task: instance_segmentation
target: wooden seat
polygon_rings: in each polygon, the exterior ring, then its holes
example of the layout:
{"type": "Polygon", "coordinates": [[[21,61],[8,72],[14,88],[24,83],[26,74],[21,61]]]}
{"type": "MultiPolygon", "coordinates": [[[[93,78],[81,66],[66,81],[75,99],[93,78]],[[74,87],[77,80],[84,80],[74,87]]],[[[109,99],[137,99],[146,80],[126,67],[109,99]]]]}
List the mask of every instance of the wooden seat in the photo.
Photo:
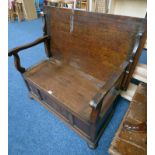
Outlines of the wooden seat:
{"type": "MultiPolygon", "coordinates": [[[[61,63],[61,62],[55,59],[51,59],[43,62],[38,65],[33,67],[28,71],[24,74],[27,80],[28,80],[34,84],[37,85],[47,93],[64,105],[72,111],[81,117],[87,120],[90,120],[91,110],[91,106],[90,108],[89,103],[99,90],[104,86],[105,82],[98,79],[74,67],[73,65],[61,63]],[[84,93],[87,92],[86,94],[84,93]]],[[[108,69],[108,71],[112,73],[111,69],[109,68],[112,66],[103,66],[108,69]]],[[[107,74],[105,77],[107,78],[107,74]]]]}
{"type": "Polygon", "coordinates": [[[114,109],[114,102],[121,90],[125,90],[129,83],[146,39],[146,19],[104,14],[94,13],[68,9],[56,8],[45,5],[43,18],[44,24],[44,36],[31,43],[14,49],[9,52],[9,56],[14,56],[15,60],[15,65],[18,71],[22,74],[29,91],[31,97],[37,100],[49,110],[58,116],[87,141],[90,148],[95,148],[102,133],[114,109]],[[38,44],[43,42],[48,59],[28,69],[21,66],[18,52],[38,44]]]}

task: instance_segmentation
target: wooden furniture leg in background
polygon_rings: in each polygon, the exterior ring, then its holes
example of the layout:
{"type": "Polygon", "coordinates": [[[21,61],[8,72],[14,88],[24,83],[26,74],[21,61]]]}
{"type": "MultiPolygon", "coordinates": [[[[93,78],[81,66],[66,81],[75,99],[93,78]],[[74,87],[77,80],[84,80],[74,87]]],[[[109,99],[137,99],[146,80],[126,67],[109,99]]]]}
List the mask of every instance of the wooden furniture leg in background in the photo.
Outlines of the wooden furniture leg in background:
{"type": "Polygon", "coordinates": [[[22,3],[16,2],[15,1],[15,6],[16,14],[18,18],[19,23],[20,22],[24,19],[24,15],[22,3]]]}
{"type": "Polygon", "coordinates": [[[12,22],[16,20],[16,16],[17,17],[19,22],[21,22],[24,18],[23,6],[21,2],[19,2],[16,0],[12,1],[10,1],[9,4],[8,15],[9,21],[11,21],[12,22]]]}
{"type": "Polygon", "coordinates": [[[8,17],[10,22],[11,22],[15,21],[16,17],[15,6],[15,2],[12,0],[10,0],[8,4],[8,17]]]}

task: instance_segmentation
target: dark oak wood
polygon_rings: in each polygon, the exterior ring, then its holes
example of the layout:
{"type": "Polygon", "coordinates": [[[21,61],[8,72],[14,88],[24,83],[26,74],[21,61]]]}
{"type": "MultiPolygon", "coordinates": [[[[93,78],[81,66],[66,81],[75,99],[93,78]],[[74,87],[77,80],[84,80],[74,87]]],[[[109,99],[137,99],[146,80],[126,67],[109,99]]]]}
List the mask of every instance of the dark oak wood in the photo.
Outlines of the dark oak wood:
{"type": "Polygon", "coordinates": [[[14,56],[14,62],[16,69],[21,73],[23,73],[27,70],[25,68],[21,66],[20,59],[19,55],[17,54],[12,55],[14,56]]]}
{"type": "Polygon", "coordinates": [[[122,86],[123,89],[126,90],[128,86],[130,81],[131,81],[132,75],[134,71],[138,61],[141,54],[141,52],[145,44],[147,35],[147,20],[145,20],[144,22],[145,28],[144,26],[145,32],[144,30],[143,36],[141,33],[137,34],[137,35],[134,48],[133,49],[132,55],[130,57],[130,61],[129,59],[130,64],[127,69],[126,75],[123,81],[122,86]]]}
{"type": "MultiPolygon", "coordinates": [[[[116,83],[117,83],[120,78],[124,73],[129,63],[127,62],[123,62],[125,63],[121,65],[123,66],[121,66],[119,72],[118,70],[112,74],[112,75],[108,81],[106,83],[93,98],[90,102],[90,106],[94,107],[92,108],[96,108],[100,105],[98,104],[102,104],[101,100],[105,99],[104,98],[112,88],[115,84],[116,83]]],[[[113,92],[114,91],[118,89],[120,88],[113,88],[113,92]]]]}
{"type": "Polygon", "coordinates": [[[14,58],[14,62],[16,69],[21,73],[23,73],[27,70],[25,68],[21,66],[19,54],[18,56],[18,52],[22,51],[20,50],[25,50],[26,49],[34,46],[43,42],[46,44],[46,41],[49,40],[49,36],[47,35],[44,36],[40,38],[39,38],[33,42],[30,43],[22,46],[17,47],[13,49],[9,50],[8,56],[12,56],[13,54],[14,58]]]}
{"type": "Polygon", "coordinates": [[[46,40],[50,38],[48,37],[50,36],[46,35],[44,36],[40,38],[39,38],[33,42],[30,43],[22,46],[17,47],[13,49],[9,50],[8,56],[12,56],[13,55],[18,54],[19,51],[24,50],[31,47],[46,41],[46,40]]]}
{"type": "Polygon", "coordinates": [[[132,51],[134,42],[136,35],[140,32],[144,33],[144,19],[127,17],[111,15],[95,13],[86,12],[82,11],[74,11],[67,9],[51,9],[51,7],[47,7],[45,11],[47,23],[47,34],[51,36],[51,51],[54,58],[61,60],[71,64],[89,74],[101,80],[105,80],[123,63],[125,59],[128,59],[132,51]],[[104,67],[105,65],[110,67],[106,68],[104,67]],[[105,72],[101,72],[102,69],[105,72]],[[74,18],[70,17],[74,16],[74,18]],[[70,30],[73,29],[73,31],[70,30]]]}
{"type": "Polygon", "coordinates": [[[101,135],[111,116],[114,106],[115,100],[119,94],[121,89],[125,89],[126,85],[127,85],[131,69],[136,63],[134,62],[139,56],[141,52],[138,48],[142,47],[145,39],[144,35],[146,30],[145,28],[145,24],[146,19],[123,16],[94,13],[46,6],[44,7],[43,22],[43,37],[36,41],[27,45],[16,48],[9,52],[9,56],[14,56],[17,70],[22,74],[30,93],[30,96],[38,101],[50,111],[54,113],[63,120],[88,142],[88,146],[95,148],[101,135]],[[19,51],[33,46],[44,41],[46,55],[49,59],[45,60],[38,64],[27,69],[21,67],[18,53],[19,51]]]}
{"type": "Polygon", "coordinates": [[[146,125],[147,119],[147,85],[143,83],[140,83],[132,100],[130,103],[129,109],[128,110],[113,140],[109,149],[109,153],[112,155],[121,155],[119,154],[126,155],[146,155],[147,153],[147,123],[146,125]]]}

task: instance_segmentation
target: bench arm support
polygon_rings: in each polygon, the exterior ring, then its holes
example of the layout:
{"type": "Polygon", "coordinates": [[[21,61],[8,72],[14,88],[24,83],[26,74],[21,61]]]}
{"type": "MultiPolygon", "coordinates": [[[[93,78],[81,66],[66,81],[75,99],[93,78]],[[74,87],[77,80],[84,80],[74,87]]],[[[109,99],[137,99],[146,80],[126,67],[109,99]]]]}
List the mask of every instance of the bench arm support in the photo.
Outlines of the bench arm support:
{"type": "Polygon", "coordinates": [[[22,51],[20,50],[25,50],[26,49],[34,46],[43,42],[47,42],[45,41],[49,40],[49,36],[47,35],[46,35],[42,37],[37,39],[37,40],[34,41],[28,44],[26,44],[22,46],[17,47],[10,50],[9,51],[8,56],[11,57],[9,56],[14,56],[14,61],[16,69],[21,73],[23,73],[27,70],[25,68],[21,66],[20,62],[20,58],[18,54],[18,52],[22,51]]]}
{"type": "Polygon", "coordinates": [[[144,33],[141,32],[137,33],[136,38],[135,40],[133,49],[130,57],[129,61],[133,61],[135,55],[138,49],[140,42],[140,40],[143,34],[144,33]]]}
{"type": "Polygon", "coordinates": [[[117,84],[117,82],[119,78],[120,77],[124,74],[125,70],[127,67],[129,63],[130,62],[125,61],[120,68],[120,70],[114,73],[111,77],[107,82],[99,91],[93,98],[90,102],[90,104],[89,102],[90,106],[94,109],[98,109],[96,108],[101,107],[102,103],[102,102],[104,98],[112,88],[113,87],[116,82],[117,84]]]}
{"type": "Polygon", "coordinates": [[[135,68],[138,61],[138,59],[142,51],[144,43],[145,43],[146,37],[146,32],[141,32],[137,33],[134,44],[134,46],[132,50],[131,54],[128,58],[129,64],[126,71],[126,74],[123,81],[122,85],[122,89],[125,90],[126,90],[131,79],[135,68]]]}
{"type": "Polygon", "coordinates": [[[107,93],[108,93],[117,81],[121,75],[125,72],[130,72],[128,71],[133,62],[133,60],[134,58],[140,43],[140,40],[143,34],[144,33],[140,32],[138,34],[137,32],[136,38],[133,49],[129,58],[129,60],[124,62],[124,65],[123,63],[119,71],[115,72],[112,76],[108,81],[105,86],[102,86],[104,87],[100,89],[100,90],[93,98],[90,102],[91,103],[89,103],[92,108],[96,109],[101,106],[99,105],[103,103],[102,102],[107,93]]]}

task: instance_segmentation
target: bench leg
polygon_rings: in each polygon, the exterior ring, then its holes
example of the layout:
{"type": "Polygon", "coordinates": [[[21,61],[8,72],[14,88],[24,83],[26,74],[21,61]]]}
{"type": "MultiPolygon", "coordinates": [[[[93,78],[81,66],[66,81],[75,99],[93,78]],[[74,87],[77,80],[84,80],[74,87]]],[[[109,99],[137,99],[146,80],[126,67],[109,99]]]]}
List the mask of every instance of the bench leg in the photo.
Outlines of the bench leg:
{"type": "Polygon", "coordinates": [[[91,149],[96,149],[98,145],[98,141],[97,143],[93,143],[87,142],[88,147],[91,149]]]}
{"type": "Polygon", "coordinates": [[[31,94],[29,94],[29,98],[32,100],[34,100],[34,99],[31,94]]]}

